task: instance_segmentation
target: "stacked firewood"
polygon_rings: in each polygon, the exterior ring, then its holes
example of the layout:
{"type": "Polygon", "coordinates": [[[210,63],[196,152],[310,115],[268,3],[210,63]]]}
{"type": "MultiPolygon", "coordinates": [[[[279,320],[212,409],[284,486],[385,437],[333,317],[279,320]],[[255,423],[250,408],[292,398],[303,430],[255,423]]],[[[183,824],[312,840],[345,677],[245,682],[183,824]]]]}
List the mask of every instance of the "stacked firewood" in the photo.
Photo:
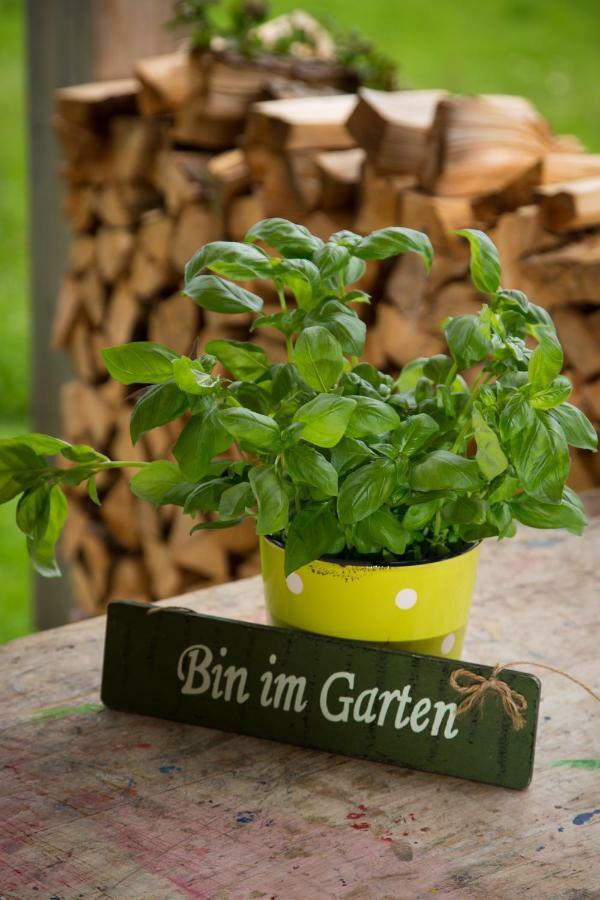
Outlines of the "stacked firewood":
{"type": "MultiPolygon", "coordinates": [[[[65,210],[73,231],[69,269],[58,298],[52,345],[70,353],[75,379],[64,385],[61,399],[64,434],[71,441],[87,442],[120,459],[151,459],[167,455],[175,434],[173,424],[149,433],[133,448],[127,423],[134,398],[107,377],[100,350],[130,340],[155,339],[185,354],[215,336],[248,339],[248,318],[203,312],[179,294],[183,264],[201,244],[218,239],[239,239],[258,218],[279,215],[301,222],[323,238],[344,227],[360,232],[395,224],[427,231],[437,255],[428,279],[418,258],[409,254],[392,263],[370,264],[362,285],[378,299],[365,313],[371,326],[366,356],[378,366],[395,370],[414,357],[443,350],[439,322],[449,315],[478,310],[481,299],[468,281],[468,251],[453,229],[478,226],[492,233],[502,256],[505,286],[522,289],[556,316],[576,399],[597,422],[600,415],[600,156],[586,154],[574,138],[556,137],[536,110],[522,98],[491,96],[459,99],[440,91],[379,92],[355,89],[352,74],[328,63],[251,62],[227,56],[180,53],[139,62],[132,79],[66,88],[58,92],[55,126],[64,156],[65,210]]],[[[247,523],[230,531],[189,533],[189,523],[178,510],[155,510],[130,495],[125,474],[112,472],[100,481],[101,508],[78,492],[65,543],[79,606],[87,613],[99,612],[112,596],[154,598],[257,572],[256,541],[247,523]]],[[[596,462],[575,456],[572,483],[580,490],[600,481],[596,462]]],[[[285,358],[276,336],[258,335],[273,359],[285,358]]],[[[275,302],[260,282],[250,287],[264,296],[267,308],[275,302]]]]}

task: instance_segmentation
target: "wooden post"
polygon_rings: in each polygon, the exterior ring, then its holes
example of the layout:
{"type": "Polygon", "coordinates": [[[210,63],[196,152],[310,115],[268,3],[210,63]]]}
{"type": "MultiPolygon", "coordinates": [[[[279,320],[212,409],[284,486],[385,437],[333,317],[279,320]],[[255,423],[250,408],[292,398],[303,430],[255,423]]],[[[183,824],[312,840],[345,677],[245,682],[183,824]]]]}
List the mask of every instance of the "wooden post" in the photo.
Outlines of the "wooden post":
{"type": "MultiPolygon", "coordinates": [[[[58,176],[58,151],[50,123],[56,88],[82,82],[128,76],[137,57],[172,51],[179,37],[162,27],[172,13],[172,0],[60,0],[26,0],[29,162],[29,233],[31,268],[30,284],[32,317],[32,423],[35,430],[59,434],[58,397],[60,385],[69,377],[69,367],[64,357],[50,350],[50,334],[59,283],[67,262],[67,230],[61,211],[62,188],[58,176]]],[[[55,581],[37,581],[35,591],[35,623],[38,628],[53,627],[67,621],[71,600],[67,578],[55,581]]]]}

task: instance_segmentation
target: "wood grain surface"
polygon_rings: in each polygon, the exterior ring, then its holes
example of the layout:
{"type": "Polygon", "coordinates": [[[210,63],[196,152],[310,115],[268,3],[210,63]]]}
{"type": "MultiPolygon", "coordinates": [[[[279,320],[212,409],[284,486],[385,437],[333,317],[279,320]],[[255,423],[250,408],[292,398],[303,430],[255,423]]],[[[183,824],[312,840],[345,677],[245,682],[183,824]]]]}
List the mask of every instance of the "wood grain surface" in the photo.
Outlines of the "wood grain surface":
{"type": "MultiPolygon", "coordinates": [[[[543,686],[534,777],[529,790],[517,792],[212,730],[107,710],[98,703],[105,619],[98,618],[25,638],[0,648],[0,896],[22,900],[33,898],[130,898],[136,900],[185,897],[227,900],[240,898],[306,900],[325,897],[372,898],[534,898],[538,900],[590,900],[598,895],[600,876],[600,713],[590,696],[561,677],[539,671],[543,686]]],[[[555,664],[596,687],[600,686],[597,567],[600,521],[595,519],[583,538],[521,530],[516,540],[485,545],[473,612],[464,658],[488,664],[524,659],[555,664]]],[[[207,613],[253,621],[263,621],[261,584],[253,578],[166,601],[207,613]]]]}

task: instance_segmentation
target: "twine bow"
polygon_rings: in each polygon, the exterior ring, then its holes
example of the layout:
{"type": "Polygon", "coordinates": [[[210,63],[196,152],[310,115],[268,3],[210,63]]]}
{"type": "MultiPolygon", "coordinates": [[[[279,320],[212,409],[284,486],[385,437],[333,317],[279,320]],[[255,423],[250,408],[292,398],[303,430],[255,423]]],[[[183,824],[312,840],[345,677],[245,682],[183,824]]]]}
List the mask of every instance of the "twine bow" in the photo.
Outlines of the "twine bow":
{"type": "Polygon", "coordinates": [[[498,675],[502,670],[519,665],[524,665],[541,668],[561,675],[576,684],[592,696],[595,700],[600,702],[600,695],[586,684],[568,673],[549,664],[527,661],[516,661],[497,665],[488,678],[464,668],[456,669],[450,674],[449,682],[453,689],[465,697],[457,707],[457,715],[464,714],[474,707],[481,705],[487,691],[493,690],[500,698],[504,712],[508,715],[515,730],[520,730],[525,724],[524,714],[528,707],[525,697],[519,692],[511,688],[506,682],[499,679],[498,675]],[[463,678],[463,684],[459,679],[463,678]]]}

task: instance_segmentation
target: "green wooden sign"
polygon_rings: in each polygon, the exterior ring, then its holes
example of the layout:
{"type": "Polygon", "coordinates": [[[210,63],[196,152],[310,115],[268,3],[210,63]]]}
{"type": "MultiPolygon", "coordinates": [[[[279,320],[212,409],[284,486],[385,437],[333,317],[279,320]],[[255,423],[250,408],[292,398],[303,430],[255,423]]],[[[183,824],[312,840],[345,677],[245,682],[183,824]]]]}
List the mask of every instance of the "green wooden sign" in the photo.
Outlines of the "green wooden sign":
{"type": "Polygon", "coordinates": [[[516,730],[492,690],[479,707],[457,716],[457,704],[463,699],[449,683],[450,673],[461,667],[489,678],[491,667],[385,649],[317,635],[202,615],[180,608],[152,606],[130,601],[115,601],[109,605],[101,698],[106,707],[225,730],[442,774],[447,774],[517,789],[525,788],[531,780],[540,692],[539,680],[531,675],[505,669],[499,677],[528,701],[524,727],[516,730]]]}

